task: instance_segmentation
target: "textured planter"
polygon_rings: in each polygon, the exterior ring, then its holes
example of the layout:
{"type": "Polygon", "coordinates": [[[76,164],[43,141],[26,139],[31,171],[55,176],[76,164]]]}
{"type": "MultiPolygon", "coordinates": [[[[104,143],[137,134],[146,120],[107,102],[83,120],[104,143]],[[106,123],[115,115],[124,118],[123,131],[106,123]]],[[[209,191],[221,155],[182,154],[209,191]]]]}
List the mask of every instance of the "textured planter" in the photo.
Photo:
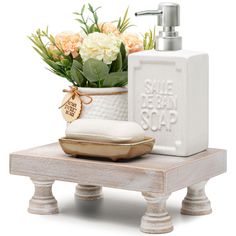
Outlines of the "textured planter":
{"type": "Polygon", "coordinates": [[[121,120],[127,120],[128,118],[128,89],[125,87],[113,87],[111,88],[78,88],[80,93],[87,94],[92,97],[93,100],[91,104],[87,105],[83,105],[82,114],[81,112],[80,118],[85,119],[98,119],[121,120]]]}

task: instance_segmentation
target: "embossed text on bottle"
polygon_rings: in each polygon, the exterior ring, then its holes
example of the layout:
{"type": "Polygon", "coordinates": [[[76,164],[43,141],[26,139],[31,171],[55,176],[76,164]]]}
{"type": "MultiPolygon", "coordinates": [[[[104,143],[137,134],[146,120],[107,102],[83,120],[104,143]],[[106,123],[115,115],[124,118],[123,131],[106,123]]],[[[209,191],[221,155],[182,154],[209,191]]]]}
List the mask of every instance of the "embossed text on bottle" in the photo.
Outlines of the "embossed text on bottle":
{"type": "Polygon", "coordinates": [[[141,124],[144,130],[150,130],[154,132],[156,131],[160,131],[164,129],[170,132],[173,126],[177,123],[178,113],[177,108],[178,108],[177,104],[178,98],[176,94],[174,94],[174,82],[171,80],[167,80],[145,79],[144,91],[141,95],[141,124]]]}

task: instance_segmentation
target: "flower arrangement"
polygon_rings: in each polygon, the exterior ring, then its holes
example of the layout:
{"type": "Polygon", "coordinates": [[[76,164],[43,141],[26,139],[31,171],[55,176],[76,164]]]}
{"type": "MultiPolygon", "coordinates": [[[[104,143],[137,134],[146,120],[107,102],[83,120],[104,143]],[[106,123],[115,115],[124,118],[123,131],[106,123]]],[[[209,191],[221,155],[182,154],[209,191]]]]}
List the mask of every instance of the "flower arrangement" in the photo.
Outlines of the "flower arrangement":
{"type": "Polygon", "coordinates": [[[49,66],[49,70],[57,75],[66,78],[73,86],[98,88],[105,87],[121,87],[127,85],[128,81],[128,77],[127,73],[128,67],[128,55],[135,52],[152,49],[154,46],[153,31],[146,32],[142,40],[137,34],[126,33],[126,30],[133,25],[130,24],[130,19],[128,16],[128,8],[125,12],[124,16],[113,22],[99,22],[97,12],[99,8],[94,9],[92,5],[88,4],[83,6],[80,12],[75,12],[77,20],[80,24],[81,32],[78,33],[66,32],[61,33],[55,36],[49,34],[48,29],[44,30],[39,29],[28,38],[33,42],[35,51],[40,55],[45,63],[49,66]],[[87,10],[89,16],[84,16],[87,10]]]}

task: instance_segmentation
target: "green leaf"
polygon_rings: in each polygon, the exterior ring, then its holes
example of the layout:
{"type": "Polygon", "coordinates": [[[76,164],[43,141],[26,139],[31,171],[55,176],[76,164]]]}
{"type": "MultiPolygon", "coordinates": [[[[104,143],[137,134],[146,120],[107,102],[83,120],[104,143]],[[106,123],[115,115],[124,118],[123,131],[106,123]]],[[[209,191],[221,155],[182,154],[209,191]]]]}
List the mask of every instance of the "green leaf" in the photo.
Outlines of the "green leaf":
{"type": "Polygon", "coordinates": [[[69,81],[74,85],[76,85],[76,83],[71,79],[70,68],[71,68],[73,59],[71,55],[67,56],[58,48],[54,50],[50,50],[48,47],[49,43],[55,46],[55,40],[53,36],[49,34],[48,29],[47,27],[46,30],[42,30],[38,29],[35,33],[28,37],[31,41],[33,43],[33,47],[36,52],[41,56],[43,61],[50,67],[47,69],[56,74],[67,79],[69,81]],[[60,56],[57,58],[55,58],[55,55],[60,56]]]}
{"type": "Polygon", "coordinates": [[[121,24],[121,17],[120,17],[117,24],[117,28],[119,29],[121,24]]]}
{"type": "Polygon", "coordinates": [[[98,17],[97,13],[94,13],[94,18],[95,22],[98,22],[98,17]]]}
{"type": "Polygon", "coordinates": [[[58,50],[52,50],[50,51],[54,56],[54,54],[58,56],[62,56],[63,54],[58,50]]]}
{"type": "Polygon", "coordinates": [[[89,28],[89,33],[91,33],[96,32],[95,25],[96,24],[92,24],[89,28]]]}
{"type": "Polygon", "coordinates": [[[86,35],[88,35],[88,34],[87,30],[83,27],[81,25],[81,28],[86,35]]]}
{"type": "Polygon", "coordinates": [[[77,58],[73,60],[72,67],[74,66],[75,68],[82,71],[83,70],[83,66],[81,62],[77,60],[78,56],[77,58]]]}
{"type": "Polygon", "coordinates": [[[110,72],[120,72],[122,68],[122,57],[121,52],[117,55],[117,59],[116,60],[112,62],[110,72]]]}
{"type": "Polygon", "coordinates": [[[83,85],[85,82],[86,81],[80,70],[82,67],[82,66],[77,60],[73,60],[73,62],[70,72],[72,80],[79,86],[83,86],[83,85]]]}
{"type": "Polygon", "coordinates": [[[120,50],[122,57],[122,61],[124,61],[127,56],[126,49],[124,43],[121,43],[120,50]]]}
{"type": "Polygon", "coordinates": [[[84,24],[84,22],[80,19],[76,19],[79,23],[84,24]]]}
{"type": "MultiPolygon", "coordinates": [[[[52,68],[46,68],[46,69],[55,74],[61,77],[66,78],[64,74],[59,72],[60,71],[55,70],[52,68]]],[[[71,81],[70,80],[70,82],[71,82],[71,81]]]]}
{"type": "Polygon", "coordinates": [[[155,26],[153,30],[154,31],[150,30],[144,34],[143,39],[143,44],[144,50],[150,50],[154,48],[155,46],[155,26]]]}
{"type": "Polygon", "coordinates": [[[123,17],[124,18],[120,17],[117,25],[118,30],[122,33],[126,31],[129,27],[134,26],[130,24],[130,17],[129,19],[128,14],[129,8],[127,8],[123,17]]]}
{"type": "Polygon", "coordinates": [[[85,10],[86,5],[84,4],[81,10],[81,14],[82,16],[85,10]]]}
{"type": "Polygon", "coordinates": [[[48,59],[43,59],[47,64],[55,70],[56,70],[60,72],[61,72],[61,68],[62,69],[60,65],[57,64],[57,62],[54,62],[48,59]]]}
{"type": "Polygon", "coordinates": [[[125,45],[122,43],[121,46],[120,51],[122,55],[122,67],[121,71],[127,71],[128,69],[128,57],[126,51],[125,45]]]}
{"type": "Polygon", "coordinates": [[[69,67],[71,65],[69,60],[67,59],[62,59],[61,62],[64,67],[69,67]]]}
{"type": "Polygon", "coordinates": [[[103,83],[103,87],[112,87],[125,86],[128,82],[128,73],[126,72],[113,72],[115,73],[111,73],[107,76],[106,77],[103,83]]]}
{"type": "Polygon", "coordinates": [[[100,6],[98,7],[94,10],[96,12],[103,7],[100,6]]]}
{"type": "Polygon", "coordinates": [[[117,58],[111,65],[110,73],[111,72],[116,72],[127,71],[128,63],[128,58],[126,52],[125,46],[122,42],[120,48],[120,53],[119,53],[117,58]]]}
{"type": "Polygon", "coordinates": [[[91,12],[93,13],[94,11],[92,6],[89,2],[88,5],[88,7],[91,12]]]}
{"type": "Polygon", "coordinates": [[[108,74],[109,73],[109,69],[107,65],[103,62],[95,59],[88,59],[84,64],[83,68],[83,72],[86,78],[91,82],[97,82],[101,83],[108,74]]]}
{"type": "Polygon", "coordinates": [[[81,13],[75,12],[72,13],[79,16],[81,16],[81,13]]]}
{"type": "Polygon", "coordinates": [[[128,58],[127,56],[123,62],[122,72],[123,71],[127,71],[128,69],[128,58]]]}
{"type": "Polygon", "coordinates": [[[46,59],[48,59],[48,56],[44,54],[38,49],[35,47],[32,48],[43,58],[46,59]]]}

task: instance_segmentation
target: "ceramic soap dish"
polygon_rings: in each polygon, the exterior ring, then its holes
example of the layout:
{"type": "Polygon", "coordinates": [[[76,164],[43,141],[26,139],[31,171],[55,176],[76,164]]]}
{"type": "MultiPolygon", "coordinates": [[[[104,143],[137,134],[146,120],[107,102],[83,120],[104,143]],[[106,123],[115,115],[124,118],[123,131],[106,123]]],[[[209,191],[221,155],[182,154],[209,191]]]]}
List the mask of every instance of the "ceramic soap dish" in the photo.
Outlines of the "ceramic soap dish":
{"type": "Polygon", "coordinates": [[[151,152],[156,139],[150,137],[146,137],[143,141],[128,143],[115,143],[92,141],[82,140],[67,138],[62,138],[58,140],[64,152],[73,156],[80,157],[88,157],[107,158],[116,161],[121,159],[125,160],[126,159],[131,159],[151,152]]]}

